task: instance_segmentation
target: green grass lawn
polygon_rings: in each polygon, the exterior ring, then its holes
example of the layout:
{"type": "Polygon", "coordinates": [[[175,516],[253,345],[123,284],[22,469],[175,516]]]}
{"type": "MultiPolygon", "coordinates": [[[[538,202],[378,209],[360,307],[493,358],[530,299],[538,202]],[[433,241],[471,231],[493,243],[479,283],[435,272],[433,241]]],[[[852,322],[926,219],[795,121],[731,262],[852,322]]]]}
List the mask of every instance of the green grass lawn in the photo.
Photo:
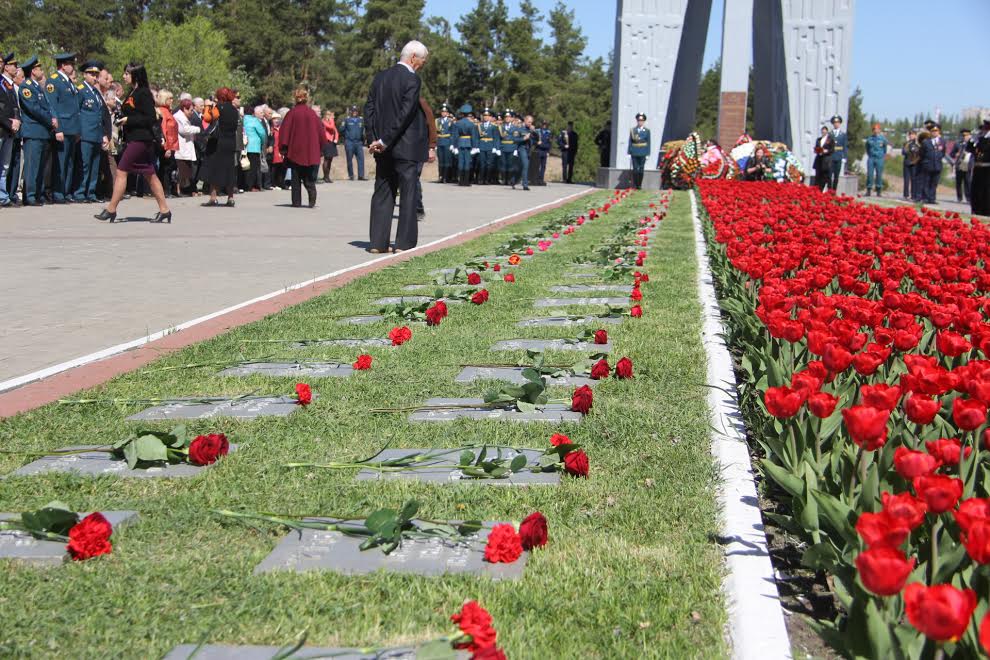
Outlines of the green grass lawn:
{"type": "MultiPolygon", "coordinates": [[[[645,268],[652,280],[643,286],[645,317],[608,327],[615,356],[634,360],[636,379],[603,381],[596,387],[594,408],[582,423],[564,430],[590,454],[590,479],[565,479],[558,488],[354,482],[354,473],[285,469],[282,463],[366,457],[388,442],[394,447],[448,447],[485,442],[545,448],[555,425],[464,421],[446,424],[410,424],[404,415],[369,415],[370,407],[417,404],[432,396],[480,396],[492,384],[456,385],[460,362],[516,361],[522,353],[493,354],[488,347],[499,338],[575,336],[575,328],[515,328],[516,321],[547,313],[532,306],[551,284],[584,282],[563,277],[572,258],[613,233],[618,220],[644,215],[653,196],[638,192],[613,211],[516,269],[517,284],[491,283],[488,305],[452,305],[450,317],[438,328],[413,326],[413,341],[395,349],[372,349],[374,368],[344,380],[311,380],[318,401],[286,418],[192,421],[196,432],[223,431],[241,449],[193,479],[95,479],[56,475],[0,480],[0,511],[24,511],[57,499],[77,510],[135,509],[142,519],[115,532],[113,555],[42,570],[0,562],[0,656],[49,658],[160,657],[177,643],[284,644],[306,629],[309,645],[383,647],[429,640],[449,630],[447,619],[466,598],[478,599],[494,616],[500,642],[510,658],[724,657],[721,553],[710,537],[718,532],[715,473],[709,447],[705,378],[689,199],[678,192],[645,268]],[[251,575],[285,530],[271,526],[265,533],[217,519],[209,510],[234,507],[308,515],[362,512],[413,498],[422,501],[421,517],[518,521],[535,509],[549,518],[551,543],[532,555],[520,582],[496,582],[477,577],[343,576],[327,573],[251,575]]],[[[427,271],[488,253],[508,236],[541,226],[549,218],[602,203],[606,193],[596,194],[469,243],[389,267],[312,300],[163,359],[153,367],[267,355],[354,360],[358,349],[326,347],[294,351],[274,345],[242,343],[246,339],[384,336],[393,325],[351,326],[336,324],[331,316],[376,312],[371,299],[400,292],[403,285],[431,281],[427,271]]],[[[126,437],[135,426],[122,420],[141,406],[52,406],[0,421],[0,448],[21,451],[45,451],[72,444],[104,444],[126,437]]],[[[245,393],[290,394],[295,378],[218,378],[218,367],[127,374],[81,396],[141,398],[245,393]]],[[[31,459],[0,454],[0,473],[6,474],[31,459]]],[[[574,353],[554,353],[547,362],[573,361],[574,353]]]]}

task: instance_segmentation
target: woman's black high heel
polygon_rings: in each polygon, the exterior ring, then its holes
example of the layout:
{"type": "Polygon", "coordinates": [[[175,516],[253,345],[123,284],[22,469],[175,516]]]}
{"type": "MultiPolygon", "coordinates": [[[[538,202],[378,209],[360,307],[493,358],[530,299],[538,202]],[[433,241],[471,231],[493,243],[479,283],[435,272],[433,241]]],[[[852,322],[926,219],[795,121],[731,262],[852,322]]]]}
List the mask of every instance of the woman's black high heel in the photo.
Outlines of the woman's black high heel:
{"type": "Polygon", "coordinates": [[[110,223],[114,223],[118,214],[115,212],[112,213],[105,209],[103,209],[100,214],[94,215],[94,219],[95,218],[102,221],[109,221],[110,223]]]}
{"type": "Polygon", "coordinates": [[[172,218],[172,211],[168,211],[163,213],[161,212],[156,213],[156,214],[152,221],[154,223],[159,223],[166,222],[171,224],[172,218]]]}

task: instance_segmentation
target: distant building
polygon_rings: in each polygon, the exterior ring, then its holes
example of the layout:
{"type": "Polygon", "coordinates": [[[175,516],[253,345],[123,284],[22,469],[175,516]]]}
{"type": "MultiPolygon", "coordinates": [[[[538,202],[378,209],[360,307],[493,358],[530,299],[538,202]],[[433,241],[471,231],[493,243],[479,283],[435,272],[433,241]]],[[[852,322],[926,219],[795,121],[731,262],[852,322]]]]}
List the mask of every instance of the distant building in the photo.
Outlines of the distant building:
{"type": "Polygon", "coordinates": [[[990,116],[990,107],[985,107],[974,106],[963,108],[961,112],[961,117],[963,121],[973,120],[978,122],[982,117],[986,117],[990,116]]]}

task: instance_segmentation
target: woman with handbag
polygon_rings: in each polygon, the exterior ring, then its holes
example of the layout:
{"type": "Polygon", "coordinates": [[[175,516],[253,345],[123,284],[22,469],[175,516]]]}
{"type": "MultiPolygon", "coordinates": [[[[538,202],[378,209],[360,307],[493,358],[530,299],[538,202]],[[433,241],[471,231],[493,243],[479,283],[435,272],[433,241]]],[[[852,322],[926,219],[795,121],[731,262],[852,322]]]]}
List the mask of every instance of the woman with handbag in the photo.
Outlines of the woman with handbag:
{"type": "Polygon", "coordinates": [[[125,148],[117,168],[111,200],[103,211],[94,217],[100,220],[115,222],[117,215],[117,208],[125,193],[128,173],[142,176],[151,190],[159,206],[159,211],[151,222],[171,222],[173,216],[166,202],[163,188],[155,170],[156,148],[154,127],[160,125],[146,70],[143,65],[133,62],[127,65],[123,74],[124,83],[131,86],[131,90],[121,106],[121,117],[117,120],[122,129],[125,148]]]}
{"type": "Polygon", "coordinates": [[[236,183],[235,156],[240,150],[236,140],[239,117],[238,109],[233,104],[235,92],[229,88],[224,87],[216,90],[216,106],[207,109],[204,118],[210,124],[204,156],[204,167],[210,188],[210,199],[201,206],[214,207],[219,206],[217,199],[218,191],[223,190],[227,196],[226,207],[234,207],[234,187],[236,183]]]}

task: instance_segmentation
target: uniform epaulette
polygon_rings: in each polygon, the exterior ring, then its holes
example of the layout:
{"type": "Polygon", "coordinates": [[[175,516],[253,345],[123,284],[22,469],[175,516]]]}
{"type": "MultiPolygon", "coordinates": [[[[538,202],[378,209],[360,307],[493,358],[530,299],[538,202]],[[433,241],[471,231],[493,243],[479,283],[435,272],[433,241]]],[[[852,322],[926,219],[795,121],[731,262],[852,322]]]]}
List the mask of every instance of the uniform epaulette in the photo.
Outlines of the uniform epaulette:
{"type": "Polygon", "coordinates": [[[76,85],[76,87],[78,90],[82,90],[84,89],[84,85],[80,83],[76,85]]]}
{"type": "Polygon", "coordinates": [[[56,80],[57,78],[58,80],[58,75],[57,73],[53,73],[50,75],[50,79],[56,80]]]}

